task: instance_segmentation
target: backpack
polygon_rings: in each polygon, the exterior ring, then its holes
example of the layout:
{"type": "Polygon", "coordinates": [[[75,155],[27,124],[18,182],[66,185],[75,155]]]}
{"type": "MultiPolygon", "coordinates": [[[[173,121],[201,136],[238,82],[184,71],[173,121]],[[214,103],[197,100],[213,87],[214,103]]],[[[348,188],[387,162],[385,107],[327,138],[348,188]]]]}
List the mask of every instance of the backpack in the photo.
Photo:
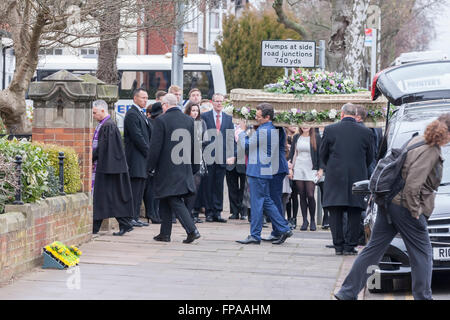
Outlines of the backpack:
{"type": "Polygon", "coordinates": [[[375,203],[379,206],[386,208],[395,196],[404,188],[405,182],[402,176],[402,169],[408,152],[413,149],[425,145],[425,141],[419,142],[407,147],[408,143],[413,139],[409,139],[401,148],[393,148],[389,154],[379,161],[374,170],[369,182],[369,189],[373,196],[375,203]]]}

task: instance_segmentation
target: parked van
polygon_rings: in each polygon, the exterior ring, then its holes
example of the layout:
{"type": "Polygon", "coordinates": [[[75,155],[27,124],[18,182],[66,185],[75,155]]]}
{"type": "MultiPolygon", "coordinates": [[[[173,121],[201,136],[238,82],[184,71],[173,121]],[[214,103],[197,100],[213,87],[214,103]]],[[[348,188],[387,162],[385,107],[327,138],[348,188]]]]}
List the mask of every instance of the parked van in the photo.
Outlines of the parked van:
{"type": "Polygon", "coordinates": [[[424,61],[439,60],[447,60],[448,58],[447,54],[446,54],[441,51],[417,51],[413,52],[407,52],[403,53],[398,57],[397,57],[391,65],[395,65],[396,66],[408,63],[424,61]]]}
{"type": "MultiPolygon", "coordinates": [[[[159,90],[167,91],[171,84],[171,69],[172,63],[171,54],[165,55],[123,55],[118,57],[117,62],[119,77],[119,99],[115,108],[117,123],[119,128],[123,128],[123,119],[126,112],[132,105],[132,93],[134,89],[142,87],[147,90],[150,103],[154,103],[155,93],[159,90]]],[[[184,76],[183,95],[184,99],[188,99],[188,93],[193,87],[201,90],[203,98],[211,99],[214,93],[226,94],[226,86],[221,58],[217,55],[197,54],[191,54],[183,59],[184,67],[184,76]]],[[[88,73],[95,75],[97,66],[97,56],[47,55],[39,59],[35,80],[40,81],[44,78],[60,70],[66,70],[76,75],[80,75],[88,73]]]]}

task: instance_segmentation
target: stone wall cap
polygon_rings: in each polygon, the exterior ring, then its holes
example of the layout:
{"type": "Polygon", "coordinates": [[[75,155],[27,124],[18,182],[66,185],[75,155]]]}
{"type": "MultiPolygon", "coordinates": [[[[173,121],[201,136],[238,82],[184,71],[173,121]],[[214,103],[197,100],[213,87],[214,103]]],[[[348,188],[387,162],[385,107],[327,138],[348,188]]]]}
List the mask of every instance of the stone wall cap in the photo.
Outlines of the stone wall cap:
{"type": "Polygon", "coordinates": [[[65,70],[61,70],[49,76],[42,79],[42,81],[49,81],[68,82],[83,82],[83,79],[80,78],[65,70]]]}
{"type": "Polygon", "coordinates": [[[92,75],[87,73],[77,77],[81,79],[85,82],[91,83],[95,83],[99,85],[106,85],[106,83],[92,75]]]}

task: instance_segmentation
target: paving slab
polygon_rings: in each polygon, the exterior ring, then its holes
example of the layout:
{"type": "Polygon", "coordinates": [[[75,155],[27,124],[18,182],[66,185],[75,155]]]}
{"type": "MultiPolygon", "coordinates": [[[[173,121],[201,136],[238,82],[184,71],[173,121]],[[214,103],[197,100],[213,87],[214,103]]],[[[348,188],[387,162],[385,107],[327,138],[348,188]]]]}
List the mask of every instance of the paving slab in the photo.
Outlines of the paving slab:
{"type": "MultiPolygon", "coordinates": [[[[228,223],[203,223],[197,225],[202,237],[191,244],[183,244],[186,234],[179,223],[174,224],[170,243],[154,242],[153,237],[159,233],[159,225],[152,224],[148,227],[136,228],[122,237],[115,237],[110,233],[102,232],[90,242],[80,246],[83,253],[79,266],[68,270],[54,270],[38,268],[16,279],[11,283],[0,288],[0,299],[44,299],[49,300],[72,299],[109,299],[114,300],[141,299],[164,300],[168,299],[213,300],[263,300],[267,299],[284,300],[312,299],[325,300],[332,299],[332,295],[342,276],[343,262],[346,261],[345,270],[349,269],[348,257],[334,256],[334,250],[324,247],[331,242],[331,235],[329,231],[302,232],[297,229],[292,237],[279,246],[264,242],[259,245],[244,245],[234,242],[245,238],[249,233],[249,222],[229,219],[228,223]]],[[[263,235],[270,234],[270,228],[263,228],[263,235]]]]}

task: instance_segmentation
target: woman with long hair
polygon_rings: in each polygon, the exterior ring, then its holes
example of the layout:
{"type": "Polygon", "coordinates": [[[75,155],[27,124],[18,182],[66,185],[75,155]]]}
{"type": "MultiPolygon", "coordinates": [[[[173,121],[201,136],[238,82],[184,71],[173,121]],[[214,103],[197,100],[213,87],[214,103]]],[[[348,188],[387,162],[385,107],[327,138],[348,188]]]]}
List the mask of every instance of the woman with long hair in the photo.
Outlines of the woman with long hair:
{"type": "Polygon", "coordinates": [[[316,128],[304,127],[299,127],[299,134],[295,135],[291,146],[290,157],[292,163],[293,177],[297,191],[300,197],[300,204],[303,220],[300,230],[305,231],[309,226],[311,232],[316,230],[315,216],[316,208],[316,203],[314,194],[315,190],[315,184],[317,180],[319,167],[319,152],[321,139],[318,131],[316,128]],[[308,209],[310,214],[310,224],[308,221],[308,209]]]}
{"type": "MultiPolygon", "coordinates": [[[[195,223],[200,223],[204,222],[199,218],[199,208],[204,197],[203,194],[202,181],[203,179],[201,170],[199,170],[194,174],[194,179],[196,190],[195,194],[185,199],[186,205],[193,218],[195,223]],[[199,207],[195,211],[196,203],[199,207]]],[[[194,131],[196,141],[199,141],[199,143],[194,145],[200,145],[200,150],[195,150],[201,154],[203,151],[202,142],[206,140],[204,136],[207,129],[206,124],[203,119],[201,119],[200,105],[189,102],[186,106],[184,113],[189,116],[193,118],[195,122],[194,131]]],[[[203,159],[202,155],[201,157],[202,161],[203,159]]]]}
{"type": "Polygon", "coordinates": [[[431,285],[433,260],[430,239],[427,227],[427,219],[431,214],[434,208],[435,190],[437,190],[441,182],[443,169],[443,161],[440,148],[450,142],[450,112],[442,115],[427,126],[423,136],[417,136],[409,141],[408,146],[422,143],[406,153],[406,158],[401,171],[405,184],[404,188],[398,193],[387,207],[378,213],[369,242],[356,259],[339,292],[334,295],[338,300],[345,300],[356,299],[359,293],[365,285],[370,274],[367,269],[371,266],[378,265],[386,250],[394,237],[399,233],[404,241],[410,260],[413,298],[418,299],[432,299],[431,285]]]}

